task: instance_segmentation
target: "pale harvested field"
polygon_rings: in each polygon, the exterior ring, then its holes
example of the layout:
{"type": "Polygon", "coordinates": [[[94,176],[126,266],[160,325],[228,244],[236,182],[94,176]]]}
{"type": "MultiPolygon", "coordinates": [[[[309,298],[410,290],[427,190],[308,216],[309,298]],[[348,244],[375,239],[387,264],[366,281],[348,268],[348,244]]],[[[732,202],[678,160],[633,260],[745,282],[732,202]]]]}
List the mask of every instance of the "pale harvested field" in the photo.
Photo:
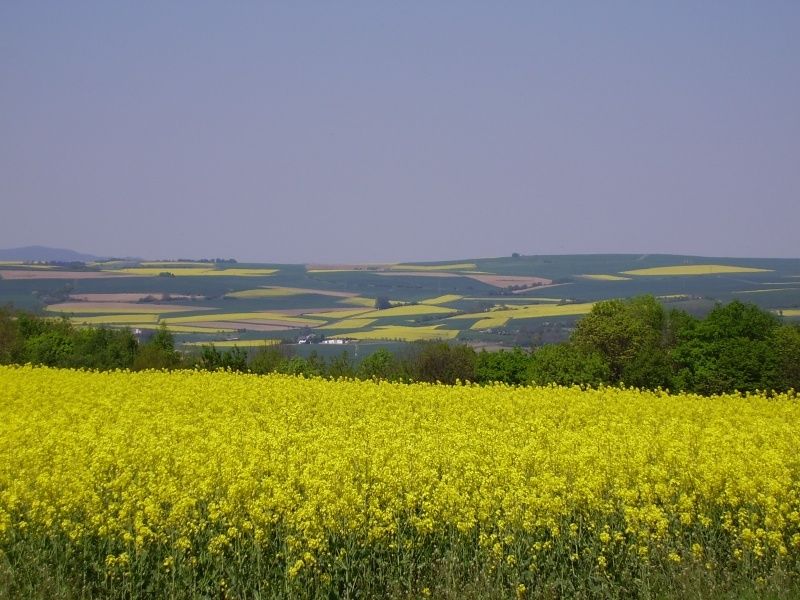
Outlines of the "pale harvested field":
{"type": "Polygon", "coordinates": [[[203,310],[212,310],[207,307],[149,303],[115,302],[67,302],[49,305],[46,310],[50,312],[73,313],[144,313],[164,313],[181,312],[203,310]]]}
{"type": "Polygon", "coordinates": [[[114,277],[125,277],[130,276],[123,273],[107,271],[65,271],[43,270],[24,270],[0,269],[0,278],[8,280],[52,279],[96,279],[114,277]]]}
{"type": "Polygon", "coordinates": [[[494,275],[476,275],[472,274],[466,276],[486,284],[502,288],[512,286],[539,287],[548,285],[553,283],[552,280],[540,277],[524,276],[494,275]]]}

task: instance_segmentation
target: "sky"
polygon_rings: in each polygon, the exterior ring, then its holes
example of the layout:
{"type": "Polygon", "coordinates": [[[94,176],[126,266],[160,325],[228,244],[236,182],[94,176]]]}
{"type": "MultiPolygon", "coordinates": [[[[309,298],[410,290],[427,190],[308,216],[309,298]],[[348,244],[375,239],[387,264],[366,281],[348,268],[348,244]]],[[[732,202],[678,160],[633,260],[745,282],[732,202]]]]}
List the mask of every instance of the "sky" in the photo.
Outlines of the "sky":
{"type": "Polygon", "coordinates": [[[108,256],[159,258],[234,257],[241,261],[340,263],[454,259],[522,254],[617,253],[674,253],[713,256],[800,257],[800,1],[605,2],[81,2],[0,1],[0,248],[39,244],[108,256]]]}

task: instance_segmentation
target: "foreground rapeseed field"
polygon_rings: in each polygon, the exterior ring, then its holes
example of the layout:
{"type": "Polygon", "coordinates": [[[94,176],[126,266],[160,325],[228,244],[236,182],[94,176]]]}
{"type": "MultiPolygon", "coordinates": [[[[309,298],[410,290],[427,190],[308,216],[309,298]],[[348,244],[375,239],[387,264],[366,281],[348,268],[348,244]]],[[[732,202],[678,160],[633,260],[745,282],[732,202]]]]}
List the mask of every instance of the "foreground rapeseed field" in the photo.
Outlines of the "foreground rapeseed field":
{"type": "Polygon", "coordinates": [[[300,597],[687,597],[751,591],[796,592],[800,541],[800,408],[794,396],[705,398],[630,390],[413,385],[200,372],[85,372],[29,367],[0,367],[0,597],[239,598],[300,597]]]}

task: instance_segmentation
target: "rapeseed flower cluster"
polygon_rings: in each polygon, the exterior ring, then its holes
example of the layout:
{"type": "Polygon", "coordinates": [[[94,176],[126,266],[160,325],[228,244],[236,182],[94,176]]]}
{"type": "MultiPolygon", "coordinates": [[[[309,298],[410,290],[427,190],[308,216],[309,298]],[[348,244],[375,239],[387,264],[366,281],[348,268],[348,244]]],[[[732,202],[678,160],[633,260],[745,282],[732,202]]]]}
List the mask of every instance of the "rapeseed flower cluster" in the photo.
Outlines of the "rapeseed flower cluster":
{"type": "Polygon", "coordinates": [[[702,572],[713,580],[735,574],[762,580],[778,572],[795,576],[800,554],[800,407],[793,395],[701,397],[624,389],[409,384],[252,375],[226,372],[86,372],[29,367],[0,367],[0,553],[14,588],[29,569],[56,568],[61,575],[104,595],[185,595],[213,593],[224,597],[358,595],[438,595],[442,581],[481,581],[512,599],[549,590],[561,595],[647,581],[648,574],[702,572]]]}

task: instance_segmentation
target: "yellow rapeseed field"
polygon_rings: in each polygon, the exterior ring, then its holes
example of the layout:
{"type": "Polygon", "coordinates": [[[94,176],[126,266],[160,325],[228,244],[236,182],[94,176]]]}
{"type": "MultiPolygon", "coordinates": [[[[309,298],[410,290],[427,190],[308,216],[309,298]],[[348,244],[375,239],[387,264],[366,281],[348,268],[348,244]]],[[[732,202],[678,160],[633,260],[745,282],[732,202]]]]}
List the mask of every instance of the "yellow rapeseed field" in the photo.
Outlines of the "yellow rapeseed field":
{"type": "Polygon", "coordinates": [[[453,263],[451,264],[434,265],[400,264],[395,264],[390,266],[390,270],[413,271],[431,271],[476,270],[478,266],[474,263],[453,263]]]}
{"type": "Polygon", "coordinates": [[[193,342],[186,342],[183,346],[194,347],[200,347],[210,345],[219,348],[257,348],[281,344],[279,339],[251,339],[249,340],[220,340],[193,342]]]}
{"type": "Polygon", "coordinates": [[[73,324],[80,325],[84,324],[98,326],[96,325],[137,324],[145,323],[154,324],[158,323],[158,314],[152,313],[146,313],[144,314],[105,314],[94,316],[83,316],[73,317],[70,319],[73,324]]]}
{"type": "Polygon", "coordinates": [[[408,304],[410,305],[395,306],[390,308],[362,313],[362,317],[377,318],[383,318],[407,316],[414,316],[438,314],[445,314],[456,313],[455,309],[435,305],[417,304],[408,304]]]}
{"type": "Polygon", "coordinates": [[[195,325],[186,325],[166,323],[162,321],[157,324],[151,323],[126,323],[123,325],[133,329],[146,329],[153,330],[165,327],[169,332],[176,333],[231,333],[236,331],[236,328],[216,325],[209,326],[195,325]]]}
{"type": "Polygon", "coordinates": [[[198,261],[147,261],[139,263],[139,267],[154,267],[162,269],[171,267],[175,268],[194,267],[206,268],[207,269],[213,267],[210,263],[198,261]]]}
{"type": "MultiPolygon", "coordinates": [[[[377,299],[366,297],[357,296],[353,297],[345,298],[339,301],[340,303],[345,304],[364,307],[374,308],[377,299]]],[[[397,304],[399,301],[390,300],[390,304],[397,304]]]]}
{"type": "Polygon", "coordinates": [[[463,296],[455,294],[446,294],[440,296],[420,301],[421,304],[436,305],[448,303],[457,301],[463,298],[463,296]]]}
{"type": "Polygon", "coordinates": [[[628,280],[631,278],[622,276],[609,274],[585,274],[580,277],[591,280],[606,281],[615,281],[628,280]]]}
{"type": "Polygon", "coordinates": [[[492,328],[501,327],[505,326],[509,319],[508,317],[489,317],[478,320],[469,328],[475,330],[479,330],[492,328]]]}
{"type": "Polygon", "coordinates": [[[180,324],[206,322],[248,322],[271,321],[279,321],[301,325],[308,325],[312,326],[325,323],[322,319],[317,319],[293,316],[284,314],[280,312],[266,311],[258,312],[220,313],[211,313],[181,317],[171,317],[163,318],[162,321],[171,324],[180,324]]]}
{"type": "Polygon", "coordinates": [[[327,325],[319,327],[319,329],[361,329],[367,327],[376,321],[376,319],[352,318],[347,318],[333,322],[327,325]]]}
{"type": "Polygon", "coordinates": [[[369,312],[371,312],[372,308],[363,308],[324,311],[318,312],[314,309],[309,309],[308,315],[312,315],[316,318],[331,319],[340,319],[349,318],[369,312]]]}
{"type": "Polygon", "coordinates": [[[386,325],[384,326],[379,326],[363,331],[356,331],[330,336],[336,338],[350,338],[360,340],[399,340],[408,342],[426,340],[443,340],[454,339],[458,334],[459,330],[442,329],[440,325],[428,326],[418,326],[386,325]]]}
{"type": "Polygon", "coordinates": [[[487,312],[473,313],[465,313],[448,318],[452,319],[500,318],[513,319],[520,319],[580,315],[589,313],[594,303],[567,303],[558,305],[548,304],[532,304],[515,306],[511,305],[495,308],[487,312]]]}
{"type": "Polygon", "coordinates": [[[758,585],[777,576],[796,581],[800,544],[800,405],[793,395],[700,397],[615,389],[481,387],[310,379],[280,375],[260,376],[222,372],[84,372],[27,367],[0,367],[0,597],[29,597],[32,591],[62,580],[74,597],[458,597],[458,589],[486,589],[489,597],[586,597],[681,596],[677,583],[690,576],[712,590],[736,578],[758,585]]]}
{"type": "Polygon", "coordinates": [[[628,275],[647,276],[660,276],[669,275],[674,276],[697,275],[726,274],[724,273],[747,273],[768,272],[772,270],[752,267],[742,267],[730,265],[706,264],[697,264],[695,265],[681,265],[647,268],[625,271],[623,273],[628,275]]]}

